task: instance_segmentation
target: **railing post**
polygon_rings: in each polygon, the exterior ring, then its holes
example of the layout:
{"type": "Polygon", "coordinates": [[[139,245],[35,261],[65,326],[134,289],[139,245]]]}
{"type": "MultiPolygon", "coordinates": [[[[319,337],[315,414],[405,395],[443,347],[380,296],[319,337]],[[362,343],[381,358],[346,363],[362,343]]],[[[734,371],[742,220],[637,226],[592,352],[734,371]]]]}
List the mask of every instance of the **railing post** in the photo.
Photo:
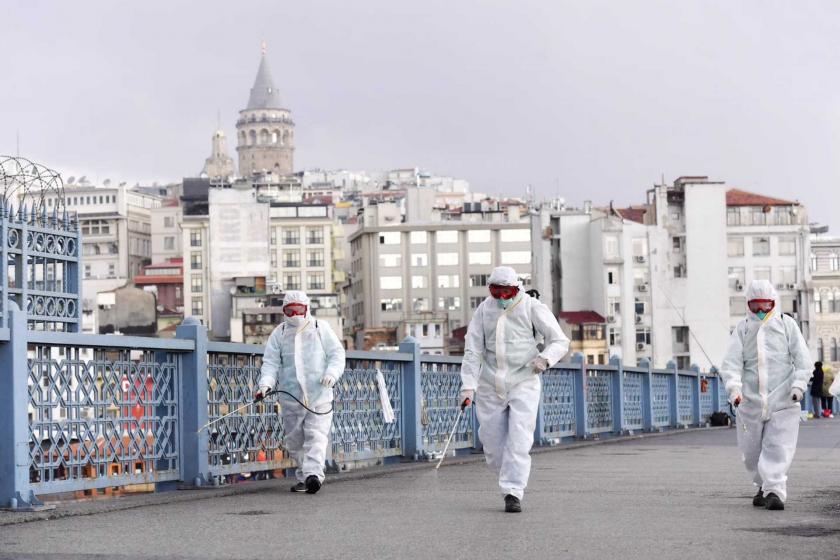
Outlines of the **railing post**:
{"type": "Polygon", "coordinates": [[[623,379],[623,368],[620,358],[613,356],[609,359],[609,364],[616,367],[615,374],[612,379],[612,394],[613,398],[612,403],[613,429],[613,433],[620,435],[625,433],[624,424],[624,402],[623,379]]]}
{"type": "Polygon", "coordinates": [[[703,424],[700,398],[701,382],[701,375],[699,365],[693,364],[690,369],[695,373],[695,378],[693,388],[693,396],[692,401],[694,421],[695,426],[700,426],[703,424]]]}
{"type": "Polygon", "coordinates": [[[30,484],[29,472],[30,458],[30,440],[28,424],[28,413],[29,395],[28,391],[27,316],[14,301],[8,300],[6,304],[10,337],[8,342],[0,344],[0,364],[4,364],[0,371],[0,504],[4,507],[19,511],[31,511],[44,508],[44,504],[36,498],[30,484]]]}
{"type": "Polygon", "coordinates": [[[669,361],[665,368],[672,374],[669,385],[669,407],[671,419],[670,425],[675,428],[680,426],[679,409],[679,375],[676,363],[673,361],[669,361]]]}
{"type": "Polygon", "coordinates": [[[403,362],[402,374],[403,398],[403,416],[402,420],[403,430],[403,457],[417,459],[423,451],[421,416],[422,404],[421,371],[421,344],[409,335],[399,346],[400,352],[413,354],[412,360],[408,362],[403,362]]]}
{"type": "Polygon", "coordinates": [[[643,418],[643,431],[650,432],[654,430],[653,421],[653,403],[652,380],[652,362],[644,357],[639,364],[647,369],[643,378],[642,389],[642,394],[643,404],[642,408],[643,418]]]}
{"type": "Polygon", "coordinates": [[[210,483],[209,465],[209,433],[207,429],[197,431],[208,422],[207,343],[207,329],[194,317],[187,317],[176,330],[176,338],[193,340],[195,350],[182,356],[178,382],[180,389],[179,401],[180,419],[179,425],[180,435],[180,451],[181,479],[186,485],[203,486],[210,483]]]}
{"type": "Polygon", "coordinates": [[[588,422],[587,415],[586,388],[586,367],[583,355],[577,352],[572,358],[572,363],[577,364],[579,368],[575,373],[575,417],[576,437],[579,439],[586,439],[588,422]]]}
{"type": "Polygon", "coordinates": [[[721,410],[720,395],[720,385],[719,387],[720,380],[717,368],[713,366],[710,369],[710,386],[713,391],[712,396],[712,411],[716,412],[721,410]]]}

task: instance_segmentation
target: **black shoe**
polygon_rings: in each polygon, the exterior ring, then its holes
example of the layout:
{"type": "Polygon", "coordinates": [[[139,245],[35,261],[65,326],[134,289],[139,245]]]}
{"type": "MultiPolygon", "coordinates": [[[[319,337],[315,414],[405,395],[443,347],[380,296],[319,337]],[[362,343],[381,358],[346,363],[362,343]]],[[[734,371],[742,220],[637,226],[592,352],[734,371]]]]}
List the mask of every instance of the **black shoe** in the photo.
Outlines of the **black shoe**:
{"type": "Polygon", "coordinates": [[[297,493],[301,493],[306,491],[306,485],[301,482],[296,483],[298,484],[293,485],[290,489],[291,492],[297,493]]]}
{"type": "Polygon", "coordinates": [[[759,488],[758,492],[753,498],[752,504],[756,507],[766,507],[766,499],[761,488],[759,488]]]}
{"type": "Polygon", "coordinates": [[[313,494],[317,493],[321,487],[321,482],[316,475],[311,475],[306,478],[305,487],[306,493],[313,494]]]}
{"type": "Polygon", "coordinates": [[[784,510],[785,508],[784,503],[776,494],[772,493],[768,493],[766,497],[766,506],[765,506],[767,510],[784,510]]]}
{"type": "Polygon", "coordinates": [[[505,502],[505,512],[510,513],[518,513],[522,511],[521,504],[520,500],[516,497],[510,494],[505,496],[504,500],[505,502]]]}

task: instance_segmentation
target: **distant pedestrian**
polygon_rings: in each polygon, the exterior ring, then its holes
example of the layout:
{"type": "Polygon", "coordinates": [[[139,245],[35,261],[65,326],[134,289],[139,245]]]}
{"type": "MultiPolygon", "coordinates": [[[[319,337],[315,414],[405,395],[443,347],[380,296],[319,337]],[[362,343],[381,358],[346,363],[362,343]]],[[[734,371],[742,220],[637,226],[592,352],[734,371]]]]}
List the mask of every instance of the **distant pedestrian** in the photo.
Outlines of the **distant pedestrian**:
{"type": "Polygon", "coordinates": [[[833,403],[834,397],[829,391],[830,388],[835,377],[835,374],[831,367],[824,370],[824,376],[822,386],[822,398],[823,418],[834,418],[833,411],[833,403]]]}
{"type": "Polygon", "coordinates": [[[823,415],[822,402],[824,373],[822,367],[822,362],[817,361],[814,365],[814,369],[812,375],[811,384],[809,392],[811,396],[814,418],[818,419],[823,415]]]}

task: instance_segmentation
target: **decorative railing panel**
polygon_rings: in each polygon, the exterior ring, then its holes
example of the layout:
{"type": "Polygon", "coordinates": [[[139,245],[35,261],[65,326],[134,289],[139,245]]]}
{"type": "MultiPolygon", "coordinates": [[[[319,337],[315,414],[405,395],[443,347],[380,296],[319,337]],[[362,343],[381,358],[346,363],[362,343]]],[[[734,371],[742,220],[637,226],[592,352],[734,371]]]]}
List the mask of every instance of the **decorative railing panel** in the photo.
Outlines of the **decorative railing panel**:
{"type": "Polygon", "coordinates": [[[397,456],[402,454],[402,372],[400,363],[347,358],[346,370],[336,386],[332,433],[332,450],[333,460],[338,462],[377,457],[397,456]],[[394,422],[385,423],[382,400],[377,379],[377,369],[382,373],[391,407],[394,413],[394,422]]]}
{"type": "MultiPolygon", "coordinates": [[[[442,451],[460,410],[459,394],[461,385],[460,364],[454,363],[423,361],[421,367],[421,390],[422,394],[421,419],[424,449],[428,452],[433,453],[442,451]]],[[[468,407],[463,414],[450,444],[450,449],[472,447],[474,443],[473,407],[468,407]]]]}
{"type": "Polygon", "coordinates": [[[639,430],[643,429],[644,425],[643,404],[643,388],[644,380],[647,374],[638,372],[625,370],[622,377],[622,381],[624,408],[624,421],[626,429],[639,430]]]}
{"type": "Polygon", "coordinates": [[[587,428],[589,432],[594,433],[608,432],[613,430],[612,395],[612,389],[611,384],[612,376],[617,375],[616,371],[593,369],[587,369],[586,384],[587,428]]]}
{"type": "Polygon", "coordinates": [[[179,479],[178,414],[178,393],[179,359],[178,354],[120,348],[85,348],[37,344],[30,349],[33,357],[28,360],[29,430],[29,480],[36,491],[69,491],[129,484],[159,482],[179,479]]]}
{"type": "Polygon", "coordinates": [[[678,413],[680,425],[688,425],[694,423],[693,404],[693,396],[696,389],[696,378],[684,375],[678,375],[678,413]]]}
{"type": "Polygon", "coordinates": [[[566,369],[554,368],[544,373],[542,380],[543,385],[542,396],[542,432],[540,440],[544,442],[575,435],[576,431],[575,406],[575,377],[580,371],[566,369]]]}
{"type": "Polygon", "coordinates": [[[653,373],[651,383],[652,415],[652,425],[655,427],[668,427],[671,423],[669,375],[658,373],[653,373]]]}

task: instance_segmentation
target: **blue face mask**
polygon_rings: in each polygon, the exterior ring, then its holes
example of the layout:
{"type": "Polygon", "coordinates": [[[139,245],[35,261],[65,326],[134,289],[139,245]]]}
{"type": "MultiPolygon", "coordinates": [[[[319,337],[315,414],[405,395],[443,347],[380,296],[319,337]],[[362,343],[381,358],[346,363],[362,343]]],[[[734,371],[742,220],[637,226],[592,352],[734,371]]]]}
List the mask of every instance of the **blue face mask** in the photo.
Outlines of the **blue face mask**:
{"type": "Polygon", "coordinates": [[[760,311],[756,313],[756,314],[759,319],[763,321],[768,314],[769,313],[762,311],[760,311]]]}
{"type": "Polygon", "coordinates": [[[512,299],[498,299],[499,304],[503,309],[507,309],[515,300],[515,298],[510,298],[512,299]]]}

